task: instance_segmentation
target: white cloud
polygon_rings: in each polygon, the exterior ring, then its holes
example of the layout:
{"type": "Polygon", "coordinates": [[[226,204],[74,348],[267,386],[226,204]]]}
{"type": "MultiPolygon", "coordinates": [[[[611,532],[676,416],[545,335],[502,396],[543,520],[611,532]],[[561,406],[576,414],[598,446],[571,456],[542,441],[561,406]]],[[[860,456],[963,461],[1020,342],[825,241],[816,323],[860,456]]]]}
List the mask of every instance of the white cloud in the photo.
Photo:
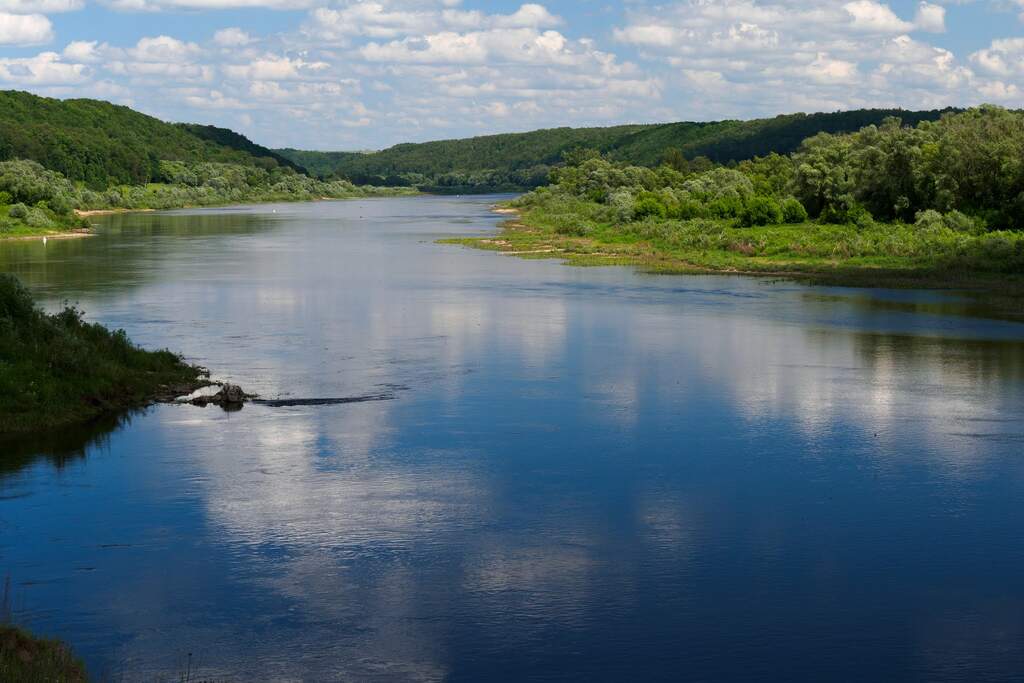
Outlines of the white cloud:
{"type": "Polygon", "coordinates": [[[136,12],[153,12],[167,10],[215,10],[257,8],[264,8],[278,10],[300,10],[309,8],[314,4],[314,0],[106,0],[106,4],[113,9],[121,11],[136,12]]]}
{"type": "Polygon", "coordinates": [[[855,0],[844,5],[844,9],[848,12],[853,19],[853,29],[881,33],[902,33],[913,29],[913,24],[900,19],[889,6],[872,0],[855,0]]]}
{"type": "Polygon", "coordinates": [[[155,37],[149,37],[140,39],[134,48],[128,51],[128,55],[133,59],[140,62],[179,63],[191,62],[203,52],[196,43],[187,43],[169,36],[163,35],[155,37]]]}
{"type": "Polygon", "coordinates": [[[8,12],[16,14],[50,14],[68,12],[79,10],[84,7],[84,0],[0,0],[0,12],[8,12]]]}
{"type": "Polygon", "coordinates": [[[993,40],[989,47],[978,51],[971,55],[970,59],[976,66],[986,73],[1004,77],[1016,74],[1024,74],[1024,38],[993,40]]]}
{"type": "Polygon", "coordinates": [[[213,38],[215,44],[225,47],[242,47],[255,42],[254,38],[244,31],[235,27],[231,27],[216,31],[213,38]]]}
{"type": "Polygon", "coordinates": [[[76,62],[87,63],[94,63],[102,60],[101,49],[97,41],[73,41],[67,45],[63,51],[63,56],[66,58],[76,62]]]}
{"type": "Polygon", "coordinates": [[[942,33],[946,31],[945,21],[946,13],[945,7],[927,2],[920,2],[914,22],[918,30],[936,33],[942,33]]]}
{"type": "Polygon", "coordinates": [[[483,12],[446,9],[403,8],[380,2],[353,2],[339,9],[319,8],[312,10],[306,32],[323,40],[346,41],[355,36],[364,36],[375,39],[394,39],[410,36],[422,37],[428,34],[450,31],[478,31],[482,30],[528,28],[536,29],[557,27],[565,22],[538,4],[524,4],[514,13],[507,15],[488,15],[483,12]]]}
{"type": "Polygon", "coordinates": [[[813,61],[804,70],[805,76],[821,83],[836,83],[841,84],[853,82],[858,76],[857,65],[852,62],[833,58],[825,53],[819,53],[813,61]]]}
{"type": "Polygon", "coordinates": [[[0,12],[0,45],[21,46],[44,44],[52,40],[53,36],[52,26],[48,18],[39,14],[11,14],[4,12],[0,12]]]}
{"type": "Polygon", "coordinates": [[[540,32],[534,29],[523,28],[519,29],[499,29],[465,33],[445,32],[414,38],[408,38],[383,44],[371,42],[359,51],[368,60],[378,62],[398,62],[468,64],[482,64],[490,61],[561,65],[574,65],[595,57],[595,53],[586,44],[570,41],[558,31],[550,30],[540,32]]]}
{"type": "Polygon", "coordinates": [[[85,82],[91,73],[87,65],[62,62],[58,53],[44,52],[34,57],[10,59],[0,59],[0,80],[21,85],[29,85],[33,86],[75,84],[85,82]]]}
{"type": "Polygon", "coordinates": [[[239,80],[260,81],[275,81],[294,80],[319,77],[331,66],[327,63],[322,61],[309,62],[299,58],[293,58],[277,55],[266,55],[249,63],[227,65],[223,67],[224,73],[230,78],[239,80]]]}

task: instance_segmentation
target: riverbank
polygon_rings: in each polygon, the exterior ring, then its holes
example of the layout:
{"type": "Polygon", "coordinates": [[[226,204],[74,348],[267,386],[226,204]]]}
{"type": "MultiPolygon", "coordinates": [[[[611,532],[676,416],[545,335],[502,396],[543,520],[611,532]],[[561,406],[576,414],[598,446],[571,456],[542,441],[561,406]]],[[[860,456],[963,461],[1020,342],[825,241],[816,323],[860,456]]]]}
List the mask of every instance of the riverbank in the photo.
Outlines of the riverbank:
{"type": "Polygon", "coordinates": [[[67,646],[58,641],[37,638],[19,629],[5,625],[0,625],[0,680],[24,683],[83,683],[88,680],[83,664],[77,659],[67,646]]]}
{"type": "Polygon", "coordinates": [[[0,240],[15,238],[36,238],[89,233],[91,217],[119,213],[281,202],[324,201],[412,195],[418,192],[408,188],[382,188],[356,185],[342,180],[323,181],[283,168],[266,169],[235,164],[160,161],[162,181],[138,185],[116,185],[100,190],[89,188],[29,160],[0,161],[0,240]]]}
{"type": "Polygon", "coordinates": [[[951,246],[946,235],[910,235],[913,226],[879,225],[869,228],[811,223],[741,228],[728,221],[699,220],[689,221],[654,219],[622,226],[596,223],[582,211],[578,213],[553,212],[543,204],[519,209],[506,206],[496,207],[496,212],[516,216],[503,224],[501,232],[495,236],[451,239],[443,242],[505,253],[523,258],[555,258],[575,266],[631,265],[649,272],[673,274],[724,274],[790,278],[818,284],[901,288],[980,289],[1014,297],[1024,292],[1024,274],[1013,271],[1013,259],[1024,250],[1024,236],[1001,233],[985,236],[963,236],[951,246]]]}
{"type": "Polygon", "coordinates": [[[135,346],[122,331],[111,331],[101,325],[86,323],[77,309],[69,308],[52,316],[38,309],[28,293],[13,276],[0,275],[0,436],[51,429],[81,423],[143,407],[159,401],[169,401],[210,384],[205,369],[187,363],[170,351],[148,351],[135,346]]]}

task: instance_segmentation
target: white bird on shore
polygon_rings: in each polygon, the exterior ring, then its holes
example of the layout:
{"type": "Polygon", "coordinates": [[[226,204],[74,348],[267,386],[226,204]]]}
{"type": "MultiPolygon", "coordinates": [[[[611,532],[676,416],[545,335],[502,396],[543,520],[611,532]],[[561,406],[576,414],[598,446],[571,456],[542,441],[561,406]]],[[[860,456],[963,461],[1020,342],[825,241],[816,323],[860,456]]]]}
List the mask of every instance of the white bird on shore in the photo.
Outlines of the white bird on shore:
{"type": "Polygon", "coordinates": [[[45,235],[42,239],[43,244],[46,245],[48,240],[46,236],[45,235]]]}

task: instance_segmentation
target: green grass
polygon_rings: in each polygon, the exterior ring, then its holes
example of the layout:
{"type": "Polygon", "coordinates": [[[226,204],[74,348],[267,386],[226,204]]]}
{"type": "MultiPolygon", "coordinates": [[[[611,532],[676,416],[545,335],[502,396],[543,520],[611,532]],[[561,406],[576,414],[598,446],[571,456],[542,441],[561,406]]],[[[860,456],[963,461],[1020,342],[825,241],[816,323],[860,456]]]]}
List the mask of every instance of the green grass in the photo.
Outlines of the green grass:
{"type": "Polygon", "coordinates": [[[620,223],[611,220],[606,206],[554,193],[524,205],[518,218],[507,222],[497,236],[451,240],[447,242],[509,253],[524,258],[556,258],[577,266],[633,265],[654,273],[728,273],[786,277],[824,284],[864,286],[981,289],[999,293],[1015,316],[1024,313],[1020,295],[1024,292],[1024,233],[1003,232],[971,235],[944,229],[926,230],[903,224],[823,225],[812,223],[745,228],[737,227],[734,221],[710,219],[676,220],[650,218],[644,221],[620,223]]]}
{"type": "Polygon", "coordinates": [[[67,646],[57,641],[36,638],[21,630],[10,626],[0,625],[0,681],[6,681],[22,683],[83,683],[88,680],[83,665],[71,652],[67,646]]]}
{"type": "Polygon", "coordinates": [[[68,308],[53,316],[36,308],[31,297],[15,278],[0,274],[0,434],[41,430],[79,423],[143,406],[153,401],[187,393],[204,383],[204,370],[186,363],[178,356],[168,351],[146,351],[132,344],[123,331],[111,331],[100,325],[86,323],[77,309],[68,308]]]}

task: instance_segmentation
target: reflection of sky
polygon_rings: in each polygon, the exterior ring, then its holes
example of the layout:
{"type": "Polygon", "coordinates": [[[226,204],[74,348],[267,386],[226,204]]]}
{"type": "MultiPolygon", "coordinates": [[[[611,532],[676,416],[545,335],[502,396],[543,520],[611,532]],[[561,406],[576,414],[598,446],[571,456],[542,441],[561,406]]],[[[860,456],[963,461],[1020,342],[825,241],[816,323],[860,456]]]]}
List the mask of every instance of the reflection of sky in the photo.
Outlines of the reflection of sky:
{"type": "Polygon", "coordinates": [[[48,270],[30,282],[55,300],[63,293],[48,280],[56,262],[99,260],[117,266],[77,272],[60,286],[81,288],[86,310],[148,344],[166,344],[267,396],[320,397],[357,395],[397,386],[395,402],[276,410],[252,405],[239,413],[161,406],[60,470],[39,461],[0,479],[0,570],[12,573],[20,616],[79,645],[95,668],[173,674],[192,650],[203,674],[315,679],[523,679],[548,671],[611,679],[680,671],[716,680],[773,674],[791,679],[867,666],[877,674],[971,679],[1024,666],[1018,503],[1024,479],[1019,459],[1024,355],[1019,325],[866,304],[864,295],[731,278],[672,278],[637,275],[625,269],[577,269],[430,244],[436,235],[493,223],[482,200],[431,199],[282,206],[274,218],[217,212],[189,236],[194,213],[145,217],[146,230],[90,239],[66,253],[47,251],[48,270]],[[453,227],[452,218],[469,212],[476,221],[453,227]]]}

